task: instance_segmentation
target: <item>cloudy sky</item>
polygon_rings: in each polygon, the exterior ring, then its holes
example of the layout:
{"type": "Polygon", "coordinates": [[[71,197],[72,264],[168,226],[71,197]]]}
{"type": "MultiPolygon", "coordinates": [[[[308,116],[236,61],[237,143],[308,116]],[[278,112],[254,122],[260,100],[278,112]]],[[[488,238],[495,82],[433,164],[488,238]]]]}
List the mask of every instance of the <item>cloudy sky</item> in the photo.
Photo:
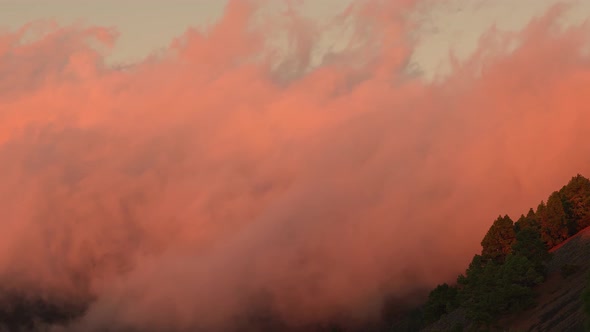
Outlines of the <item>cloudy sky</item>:
{"type": "MultiPolygon", "coordinates": [[[[108,61],[128,63],[139,60],[155,50],[168,46],[172,39],[180,35],[189,27],[202,27],[211,26],[221,15],[227,0],[171,0],[167,1],[151,0],[142,1],[136,0],[0,0],[0,26],[14,28],[31,21],[42,19],[53,19],[65,24],[80,22],[104,26],[114,26],[122,34],[115,49],[108,61]]],[[[421,41],[415,51],[414,60],[429,77],[438,70],[446,73],[449,48],[461,57],[468,55],[476,48],[478,40],[482,33],[494,25],[503,30],[513,31],[522,28],[533,17],[541,14],[551,6],[561,2],[571,4],[570,12],[562,19],[565,24],[578,23],[590,15],[590,2],[581,0],[517,0],[454,0],[441,2],[434,0],[438,5],[426,7],[422,15],[425,23],[420,33],[421,41]]],[[[348,6],[352,0],[303,0],[301,10],[308,16],[325,22],[348,6]]],[[[271,4],[280,2],[271,0],[271,4]]]]}
{"type": "Polygon", "coordinates": [[[256,1],[232,0],[227,3],[211,0],[142,1],[138,0],[0,0],[0,133],[0,284],[30,296],[83,302],[85,309],[67,325],[70,331],[100,331],[105,327],[175,331],[225,331],[264,310],[293,326],[341,318],[369,320],[378,316],[386,295],[407,296],[409,292],[456,279],[479,248],[481,239],[499,213],[518,218],[578,173],[590,176],[590,94],[590,24],[577,24],[590,17],[590,4],[541,0],[357,0],[350,11],[342,0],[305,1],[299,11],[279,12],[281,2],[271,0],[261,9],[256,1]],[[406,72],[408,62],[418,66],[427,79],[440,74],[434,82],[406,72]],[[33,23],[45,19],[56,20],[58,25],[33,23]],[[565,13],[553,5],[571,3],[565,13]],[[118,64],[135,64],[121,70],[118,64]]]}

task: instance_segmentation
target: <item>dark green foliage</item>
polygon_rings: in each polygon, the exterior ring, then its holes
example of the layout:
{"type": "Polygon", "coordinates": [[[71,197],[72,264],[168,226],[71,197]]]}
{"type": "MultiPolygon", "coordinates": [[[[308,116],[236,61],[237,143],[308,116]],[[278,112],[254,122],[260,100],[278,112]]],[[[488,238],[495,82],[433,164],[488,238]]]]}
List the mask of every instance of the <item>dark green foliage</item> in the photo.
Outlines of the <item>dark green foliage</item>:
{"type": "Polygon", "coordinates": [[[450,312],[458,307],[458,289],[445,283],[441,285],[438,285],[429,295],[427,303],[425,304],[423,312],[424,320],[429,323],[438,320],[441,316],[450,312]]]}
{"type": "Polygon", "coordinates": [[[538,273],[545,275],[545,263],[551,259],[551,255],[548,251],[547,247],[541,238],[538,228],[528,227],[520,230],[516,235],[516,241],[512,247],[512,252],[517,255],[526,257],[533,265],[538,273]]]}
{"type": "Polygon", "coordinates": [[[560,192],[569,224],[570,235],[572,235],[584,228],[590,226],[590,180],[589,180],[579,174],[572,178],[569,183],[560,190],[560,192]]]}
{"type": "Polygon", "coordinates": [[[536,215],[539,217],[541,225],[541,232],[543,240],[549,247],[553,247],[559,244],[569,237],[569,225],[561,197],[558,192],[554,192],[550,196],[547,202],[546,207],[542,202],[537,211],[536,215]]]}
{"type": "Polygon", "coordinates": [[[523,255],[512,254],[507,257],[505,262],[501,267],[501,273],[499,276],[502,280],[503,286],[511,287],[516,285],[529,288],[539,284],[544,281],[544,275],[538,271],[535,263],[523,255]]]}
{"type": "Polygon", "coordinates": [[[482,256],[487,259],[491,259],[497,262],[502,262],[511,251],[512,245],[515,240],[515,234],[513,221],[507,215],[503,217],[500,215],[490,228],[481,242],[482,248],[482,256]]]}
{"type": "Polygon", "coordinates": [[[494,321],[497,316],[508,311],[516,311],[525,309],[534,303],[534,294],[531,288],[544,280],[543,274],[537,271],[535,264],[525,256],[516,254],[509,254],[503,264],[497,263],[493,260],[489,260],[481,265],[481,259],[476,255],[465,276],[460,276],[458,282],[461,288],[459,295],[460,303],[467,311],[468,318],[478,323],[488,324],[494,321]]]}
{"type": "MultiPolygon", "coordinates": [[[[471,327],[482,330],[496,322],[499,316],[508,312],[517,312],[534,305],[535,295],[533,288],[544,281],[546,276],[546,263],[552,258],[548,250],[556,246],[583,228],[590,226],[590,181],[578,174],[558,192],[552,192],[546,203],[542,201],[534,212],[532,208],[515,223],[507,216],[501,216],[496,219],[481,242],[482,250],[480,255],[475,255],[465,272],[457,278],[457,287],[441,284],[430,293],[428,301],[423,307],[422,316],[425,322],[436,320],[458,307],[465,311],[467,318],[476,325],[471,327]]],[[[590,281],[583,295],[584,307],[590,321],[590,281]]],[[[579,267],[574,265],[564,265],[561,270],[564,278],[579,271],[579,267]]],[[[461,330],[463,326],[457,326],[457,330],[461,330]]]]}
{"type": "Polygon", "coordinates": [[[459,295],[460,302],[463,302],[464,298],[462,298],[467,292],[466,288],[476,283],[478,279],[482,274],[489,260],[485,260],[481,255],[475,255],[465,273],[458,276],[457,283],[461,291],[459,295]]]}
{"type": "Polygon", "coordinates": [[[488,323],[492,322],[497,313],[498,305],[500,300],[496,291],[497,283],[498,265],[492,260],[484,261],[480,256],[476,255],[470,264],[470,268],[466,271],[466,275],[459,276],[458,281],[460,289],[459,298],[462,305],[466,310],[468,318],[479,323],[488,323]]]}
{"type": "Polygon", "coordinates": [[[547,208],[547,206],[544,201],[541,201],[536,210],[535,214],[540,225],[541,238],[548,248],[552,248],[557,244],[557,240],[555,239],[549,226],[547,208]]]}
{"type": "Polygon", "coordinates": [[[536,217],[534,210],[531,208],[527,214],[527,216],[522,215],[514,225],[515,232],[517,233],[521,230],[529,228],[535,229],[539,231],[540,231],[541,227],[540,223],[539,222],[536,217]]]}
{"type": "Polygon", "coordinates": [[[460,275],[457,280],[459,288],[458,297],[460,306],[465,307],[468,318],[476,323],[487,325],[495,321],[498,316],[504,313],[523,310],[534,304],[534,296],[533,287],[544,281],[545,275],[545,263],[550,259],[550,255],[545,244],[542,240],[535,214],[530,211],[526,217],[520,217],[517,227],[513,227],[512,220],[507,216],[498,218],[488,232],[482,242],[482,255],[475,255],[464,275],[460,275]],[[518,228],[518,232],[513,231],[518,228]]]}
{"type": "Polygon", "coordinates": [[[567,278],[572,275],[580,271],[580,269],[581,269],[579,265],[571,264],[565,264],[561,266],[560,271],[561,275],[563,278],[567,278]]]}

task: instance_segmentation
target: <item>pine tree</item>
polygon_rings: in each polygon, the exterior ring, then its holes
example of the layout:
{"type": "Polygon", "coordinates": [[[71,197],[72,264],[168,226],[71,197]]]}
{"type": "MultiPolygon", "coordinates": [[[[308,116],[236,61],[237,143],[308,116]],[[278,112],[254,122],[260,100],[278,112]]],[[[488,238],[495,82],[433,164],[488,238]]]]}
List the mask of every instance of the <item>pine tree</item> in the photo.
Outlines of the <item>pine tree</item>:
{"type": "Polygon", "coordinates": [[[569,224],[570,224],[569,235],[572,235],[584,228],[590,226],[590,180],[578,174],[578,175],[572,178],[567,185],[563,187],[560,191],[564,205],[569,224]]]}
{"type": "Polygon", "coordinates": [[[548,241],[547,244],[551,247],[561,243],[564,240],[568,238],[569,234],[567,219],[561,198],[558,192],[553,192],[550,196],[547,202],[545,221],[545,225],[542,224],[543,229],[547,234],[548,241]]]}
{"type": "Polygon", "coordinates": [[[443,315],[448,313],[455,309],[459,305],[457,296],[458,292],[457,288],[445,283],[437,286],[434,290],[430,292],[428,300],[424,308],[423,314],[425,322],[433,322],[439,319],[443,315]]]}
{"type": "Polygon", "coordinates": [[[512,244],[514,243],[515,239],[514,223],[506,214],[504,217],[499,216],[490,228],[481,242],[482,250],[482,256],[487,259],[491,259],[497,262],[502,262],[511,251],[512,244]]]}
{"type": "Polygon", "coordinates": [[[541,238],[548,248],[554,247],[554,241],[552,238],[548,228],[547,227],[548,222],[547,221],[547,208],[545,202],[541,201],[537,208],[535,213],[536,219],[540,226],[540,230],[541,238]]]}
{"type": "MultiPolygon", "coordinates": [[[[422,308],[423,318],[432,321],[458,307],[465,310],[467,318],[476,324],[476,328],[487,328],[503,314],[525,309],[534,303],[534,286],[542,282],[546,276],[546,262],[552,257],[548,250],[557,245],[582,228],[590,225],[590,180],[578,175],[558,192],[552,193],[546,203],[542,200],[536,210],[531,209],[515,223],[506,215],[497,218],[481,241],[482,248],[481,255],[475,255],[465,273],[457,277],[457,286],[440,285],[430,293],[428,303],[422,308]]],[[[590,314],[590,285],[583,295],[586,311],[590,314]]]]}
{"type": "Polygon", "coordinates": [[[499,273],[501,265],[497,264],[492,260],[483,259],[482,256],[476,255],[473,259],[465,275],[459,275],[458,282],[460,287],[459,298],[461,305],[466,311],[467,317],[477,323],[487,325],[494,321],[495,317],[502,311],[504,307],[502,294],[499,291],[499,273]]]}
{"type": "Polygon", "coordinates": [[[527,258],[533,265],[536,271],[544,275],[545,273],[545,263],[549,260],[551,256],[545,244],[542,240],[539,231],[534,228],[530,227],[520,230],[516,235],[516,241],[512,247],[512,253],[515,255],[519,255],[527,258]]]}
{"type": "Polygon", "coordinates": [[[514,225],[515,231],[517,234],[520,230],[528,228],[532,228],[536,230],[540,231],[541,227],[539,222],[532,208],[530,208],[526,216],[522,215],[520,217],[517,222],[516,221],[514,225]]]}
{"type": "Polygon", "coordinates": [[[533,304],[534,294],[531,288],[544,280],[543,275],[536,271],[534,264],[526,256],[511,254],[506,259],[505,263],[502,265],[498,274],[499,281],[497,290],[504,306],[504,310],[508,310],[512,311],[525,309],[533,304]]]}

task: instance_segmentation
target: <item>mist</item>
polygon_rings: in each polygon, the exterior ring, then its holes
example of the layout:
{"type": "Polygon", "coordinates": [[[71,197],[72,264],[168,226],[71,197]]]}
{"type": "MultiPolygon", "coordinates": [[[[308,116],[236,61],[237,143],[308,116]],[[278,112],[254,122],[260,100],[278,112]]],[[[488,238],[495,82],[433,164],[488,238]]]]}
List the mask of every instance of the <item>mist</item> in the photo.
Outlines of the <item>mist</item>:
{"type": "Polygon", "coordinates": [[[294,2],[278,14],[261,15],[262,2],[232,0],[218,23],[204,30],[190,29],[163,50],[125,68],[104,63],[116,42],[118,33],[112,28],[37,22],[0,34],[0,283],[4,290],[55,301],[84,303],[83,313],[55,331],[101,330],[222,331],[235,329],[258,310],[272,313],[284,329],[318,322],[377,320],[388,295],[402,299],[440,283],[454,280],[478,250],[480,240],[498,214],[521,215],[575,174],[590,171],[590,95],[589,28],[586,23],[563,29],[556,23],[565,8],[557,5],[516,34],[490,31],[481,38],[477,52],[464,61],[449,55],[454,67],[447,77],[432,82],[407,69],[416,40],[409,35],[419,22],[410,13],[426,3],[417,1],[357,1],[327,27],[298,15],[294,2]],[[313,63],[313,54],[327,28],[351,31],[347,46],[313,63]],[[288,39],[287,53],[281,53],[272,41],[279,31],[288,39]]]}

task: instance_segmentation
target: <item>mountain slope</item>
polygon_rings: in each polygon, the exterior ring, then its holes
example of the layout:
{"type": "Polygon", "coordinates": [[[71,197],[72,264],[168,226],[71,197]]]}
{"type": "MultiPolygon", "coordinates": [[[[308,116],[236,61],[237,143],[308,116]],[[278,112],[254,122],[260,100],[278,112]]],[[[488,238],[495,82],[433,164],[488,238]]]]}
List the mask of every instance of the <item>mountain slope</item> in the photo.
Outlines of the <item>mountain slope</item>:
{"type": "MultiPolygon", "coordinates": [[[[535,292],[538,296],[536,305],[528,310],[504,317],[496,323],[497,330],[508,331],[584,331],[584,322],[586,318],[582,308],[581,294],[586,286],[590,269],[590,226],[551,250],[553,256],[547,265],[548,273],[546,281],[535,288],[535,292]]],[[[463,309],[456,309],[422,331],[444,331],[461,330],[458,326],[468,326],[463,309]]]]}
{"type": "Polygon", "coordinates": [[[590,268],[590,227],[583,230],[559,246],[553,249],[553,257],[548,264],[548,279],[536,289],[538,296],[538,304],[533,308],[512,317],[508,317],[499,325],[508,327],[516,331],[583,331],[585,316],[582,310],[581,293],[586,286],[588,272],[590,268]],[[572,273],[568,277],[562,273],[564,266],[569,266],[572,273]]]}

